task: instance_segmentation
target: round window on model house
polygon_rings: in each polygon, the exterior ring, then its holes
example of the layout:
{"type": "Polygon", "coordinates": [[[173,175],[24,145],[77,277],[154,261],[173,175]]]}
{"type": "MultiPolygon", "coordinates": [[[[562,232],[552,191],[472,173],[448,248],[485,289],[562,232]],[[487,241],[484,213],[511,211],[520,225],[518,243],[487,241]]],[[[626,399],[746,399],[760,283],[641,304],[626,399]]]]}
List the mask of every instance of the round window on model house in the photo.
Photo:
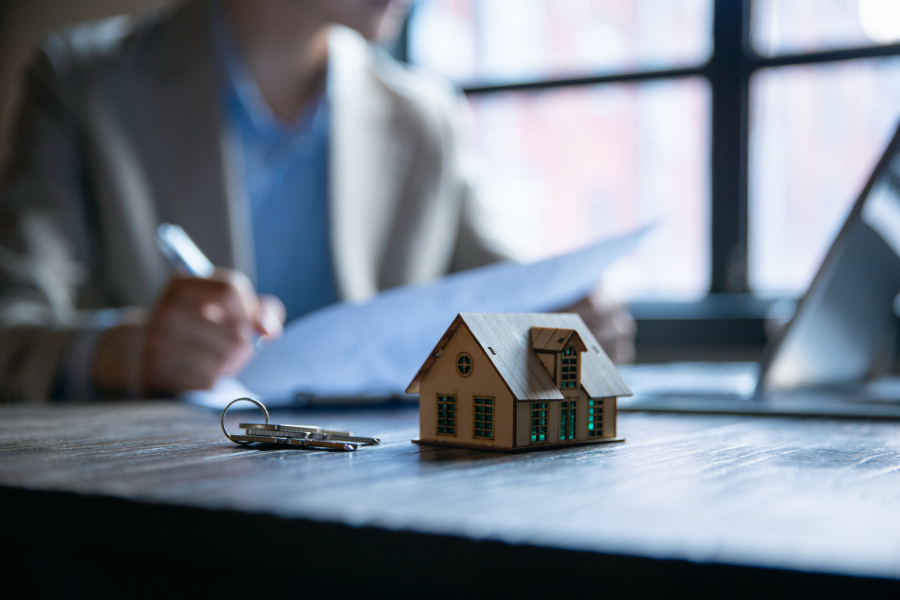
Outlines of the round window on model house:
{"type": "Polygon", "coordinates": [[[462,353],[458,356],[457,363],[457,369],[460,375],[464,377],[469,376],[472,372],[473,367],[473,363],[472,359],[470,355],[466,353],[462,353]]]}

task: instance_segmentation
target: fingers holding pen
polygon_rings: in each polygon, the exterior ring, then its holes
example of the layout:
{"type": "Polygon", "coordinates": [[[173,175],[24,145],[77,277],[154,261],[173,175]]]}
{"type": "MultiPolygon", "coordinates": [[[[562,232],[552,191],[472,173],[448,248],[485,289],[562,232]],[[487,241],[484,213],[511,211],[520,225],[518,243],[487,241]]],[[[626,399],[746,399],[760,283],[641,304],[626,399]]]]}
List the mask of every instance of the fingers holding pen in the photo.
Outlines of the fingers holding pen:
{"type": "Polygon", "coordinates": [[[160,248],[175,267],[196,276],[176,276],[171,279],[146,320],[117,325],[104,334],[96,353],[92,379],[98,389],[113,393],[140,388],[149,393],[177,393],[189,390],[211,388],[221,376],[237,373],[250,360],[258,335],[270,340],[281,335],[285,318],[285,306],[274,296],[258,297],[249,279],[242,272],[225,268],[215,268],[180,227],[163,222],[157,231],[160,248]]]}
{"type": "Polygon", "coordinates": [[[256,323],[258,332],[270,339],[277,339],[283,333],[284,325],[286,318],[286,309],[284,304],[278,297],[268,294],[261,294],[258,298],[260,304],[260,308],[256,323]]]}
{"type": "Polygon", "coordinates": [[[220,376],[238,372],[252,356],[252,340],[257,333],[279,335],[281,322],[277,317],[278,306],[270,300],[265,300],[265,310],[248,278],[240,272],[227,269],[217,269],[211,278],[177,277],[172,279],[154,309],[147,324],[143,372],[144,385],[147,389],[168,392],[210,388],[220,376]]]}

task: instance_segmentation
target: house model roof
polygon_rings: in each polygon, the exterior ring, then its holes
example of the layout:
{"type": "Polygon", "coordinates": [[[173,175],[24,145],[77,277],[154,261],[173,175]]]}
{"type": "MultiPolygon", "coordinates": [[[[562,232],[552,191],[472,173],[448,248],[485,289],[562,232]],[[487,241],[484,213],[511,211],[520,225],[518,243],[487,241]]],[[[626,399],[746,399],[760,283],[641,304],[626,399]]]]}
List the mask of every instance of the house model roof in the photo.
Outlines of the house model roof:
{"type": "Polygon", "coordinates": [[[466,327],[476,340],[485,356],[497,370],[515,398],[522,401],[560,400],[564,397],[537,356],[537,351],[550,352],[561,351],[570,338],[581,338],[574,344],[586,349],[581,355],[581,383],[587,394],[592,398],[630,396],[631,391],[584,322],[578,314],[552,313],[523,314],[511,313],[462,313],[457,316],[444,334],[407,389],[407,393],[418,393],[422,381],[450,339],[460,327],[466,327]],[[533,334],[531,328],[544,328],[533,334]]]}

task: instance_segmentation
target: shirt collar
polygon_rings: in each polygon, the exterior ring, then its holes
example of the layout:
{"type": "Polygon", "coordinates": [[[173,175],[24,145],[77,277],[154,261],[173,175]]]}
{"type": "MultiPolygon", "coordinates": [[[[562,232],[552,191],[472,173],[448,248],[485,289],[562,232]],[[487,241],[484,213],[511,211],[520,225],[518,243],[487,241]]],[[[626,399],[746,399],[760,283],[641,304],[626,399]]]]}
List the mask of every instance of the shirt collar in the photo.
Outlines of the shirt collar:
{"type": "Polygon", "coordinates": [[[325,89],[314,106],[305,106],[294,123],[285,124],[277,118],[264,98],[243,56],[225,12],[222,0],[210,0],[213,5],[212,9],[213,31],[224,98],[230,103],[236,103],[246,114],[250,121],[257,130],[274,134],[298,134],[311,131],[321,133],[327,129],[331,75],[331,60],[329,64],[325,89]]]}

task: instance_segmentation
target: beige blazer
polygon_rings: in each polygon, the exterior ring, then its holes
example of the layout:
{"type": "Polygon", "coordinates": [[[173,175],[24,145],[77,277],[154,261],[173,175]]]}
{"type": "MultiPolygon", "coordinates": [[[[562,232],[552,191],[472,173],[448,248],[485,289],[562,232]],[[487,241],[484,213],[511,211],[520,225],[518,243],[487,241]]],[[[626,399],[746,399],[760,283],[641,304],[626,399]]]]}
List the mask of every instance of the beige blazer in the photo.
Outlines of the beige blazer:
{"type": "MultiPolygon", "coordinates": [[[[215,264],[241,269],[253,279],[255,262],[249,212],[231,139],[222,122],[209,2],[190,0],[165,13],[139,19],[121,17],[48,36],[26,76],[26,96],[15,137],[12,162],[5,168],[0,203],[0,396],[6,400],[47,399],[75,332],[91,326],[85,317],[102,308],[152,305],[171,272],[155,245],[155,228],[164,220],[182,225],[215,264]]],[[[349,29],[335,28],[329,39],[332,112],[329,201],[335,275],[342,299],[360,301],[387,287],[430,280],[451,271],[493,262],[503,256],[475,224],[475,205],[458,128],[459,97],[449,86],[398,65],[349,29]]]]}

